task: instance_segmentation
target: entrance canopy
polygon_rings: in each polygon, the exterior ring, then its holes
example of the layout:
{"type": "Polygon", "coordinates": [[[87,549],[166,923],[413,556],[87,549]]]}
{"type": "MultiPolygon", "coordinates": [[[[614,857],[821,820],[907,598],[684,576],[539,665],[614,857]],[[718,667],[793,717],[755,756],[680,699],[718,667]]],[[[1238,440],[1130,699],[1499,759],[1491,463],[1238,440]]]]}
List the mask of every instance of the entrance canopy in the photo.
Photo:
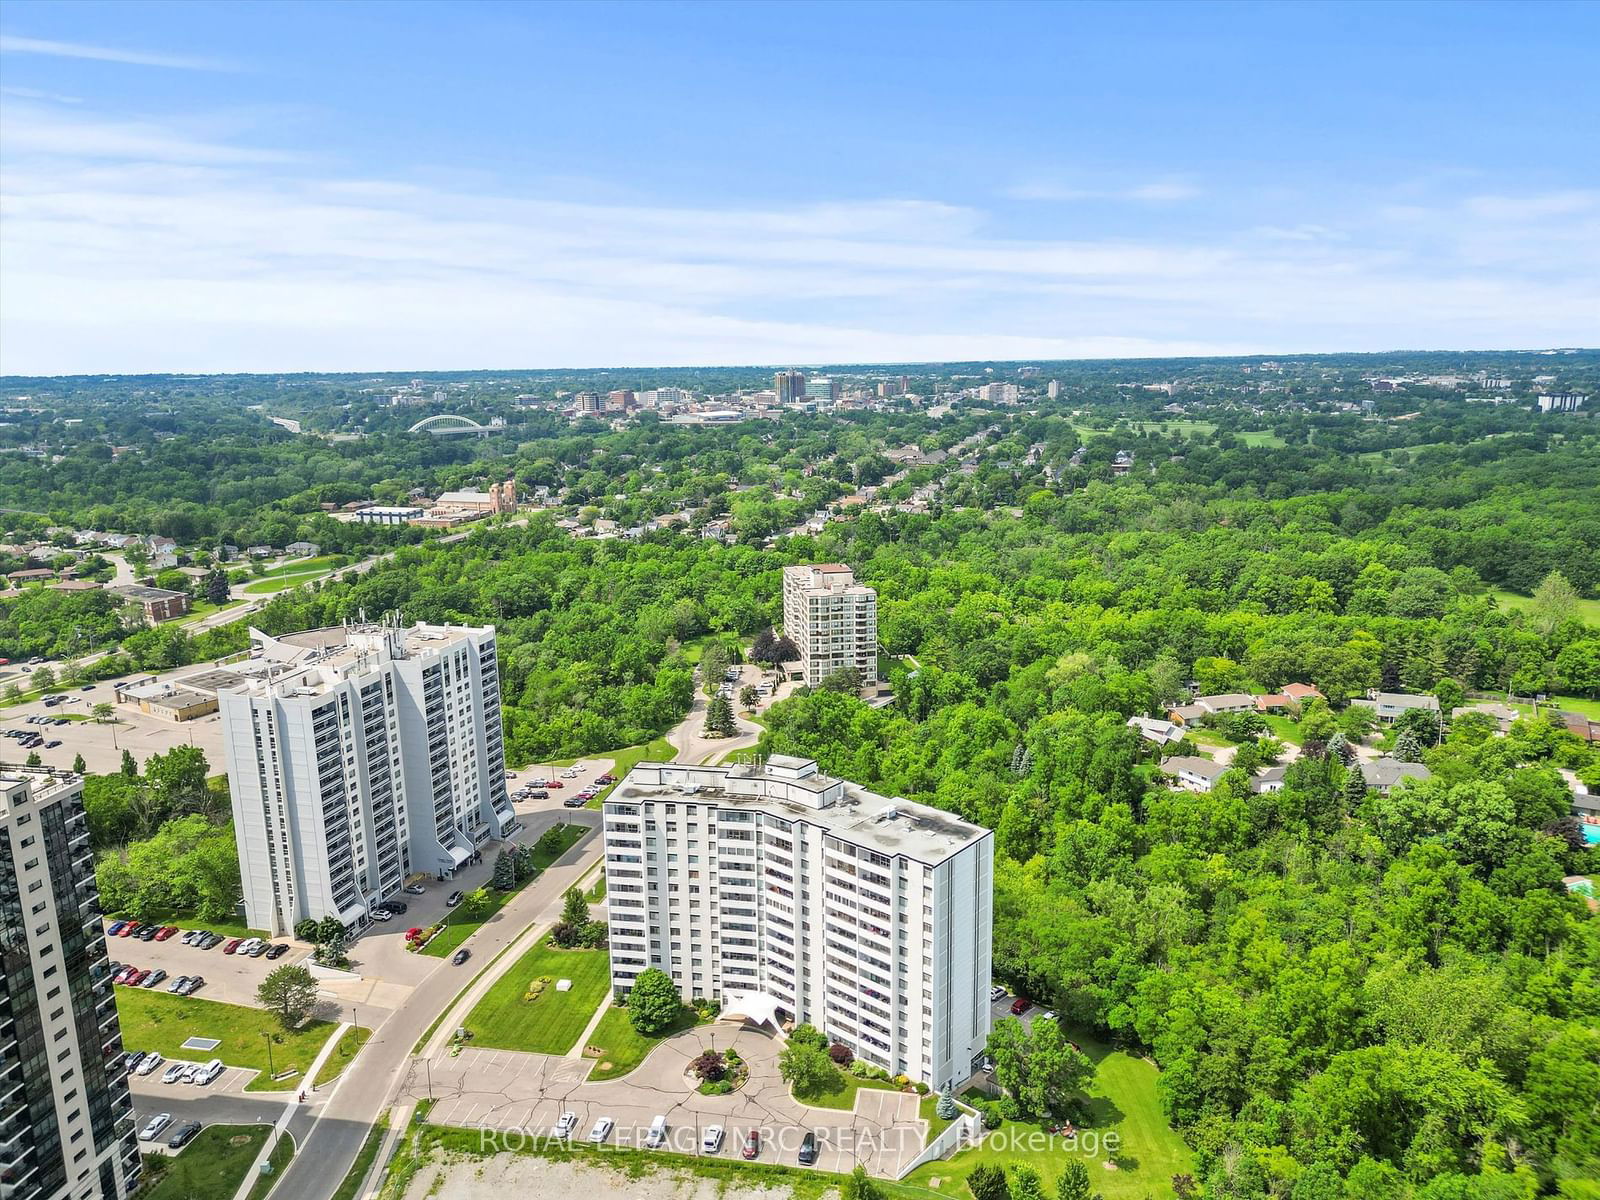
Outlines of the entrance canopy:
{"type": "Polygon", "coordinates": [[[757,1025],[771,1025],[776,1032],[782,1029],[776,1015],[781,1003],[775,998],[757,990],[728,994],[721,1010],[719,1020],[735,1019],[746,1020],[757,1025]]]}

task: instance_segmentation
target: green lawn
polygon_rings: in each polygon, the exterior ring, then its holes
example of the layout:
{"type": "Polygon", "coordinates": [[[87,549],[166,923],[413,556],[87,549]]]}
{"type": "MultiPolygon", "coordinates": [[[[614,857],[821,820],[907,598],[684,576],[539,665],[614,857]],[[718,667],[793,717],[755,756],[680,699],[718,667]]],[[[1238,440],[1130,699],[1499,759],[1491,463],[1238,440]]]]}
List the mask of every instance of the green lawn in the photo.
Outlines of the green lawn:
{"type": "MultiPolygon", "coordinates": [[[[1577,616],[1586,624],[1600,628],[1600,599],[1579,599],[1577,606],[1577,616]]],[[[1529,602],[1529,597],[1503,590],[1495,589],[1490,592],[1500,608],[1510,610],[1525,607],[1529,602]]]]}
{"type": "Polygon", "coordinates": [[[372,1031],[364,1027],[355,1026],[346,1030],[322,1067],[320,1073],[313,1082],[318,1086],[324,1086],[335,1080],[349,1064],[370,1037],[372,1031]]]}
{"type": "Polygon", "coordinates": [[[502,976],[469,1014],[464,1024],[473,1034],[472,1045],[560,1055],[573,1047],[608,990],[610,977],[609,958],[606,950],[562,950],[549,947],[541,940],[502,976]],[[523,1000],[531,982],[542,975],[550,981],[536,1000],[523,1000]],[[560,993],[555,984],[561,979],[571,979],[571,990],[560,993]]]}
{"type": "Polygon", "coordinates": [[[1101,1164],[1112,1156],[1102,1151],[1089,1156],[1082,1144],[1074,1151],[1062,1138],[1042,1133],[1019,1146],[1005,1135],[1036,1132],[1036,1127],[1021,1122],[1006,1122],[981,1145],[963,1151],[953,1157],[919,1167],[907,1176],[904,1183],[929,1190],[935,1177],[941,1182],[932,1193],[969,1200],[964,1177],[979,1162],[994,1162],[1006,1167],[1025,1162],[1040,1171],[1050,1191],[1070,1154],[1083,1154],[1095,1188],[1108,1200],[1143,1200],[1147,1196],[1171,1196],[1171,1175],[1193,1171],[1190,1151],[1161,1114],[1156,1094],[1157,1069],[1152,1063],[1112,1049],[1079,1033],[1072,1034],[1098,1067],[1097,1077],[1087,1092],[1095,1116],[1092,1130],[1102,1138],[1114,1130],[1121,1139],[1116,1158],[1119,1170],[1106,1170],[1101,1164]]]}
{"type": "Polygon", "coordinates": [[[489,891],[489,907],[480,918],[469,920],[461,917],[459,908],[447,910],[447,926],[420,952],[435,957],[447,957],[484,924],[493,918],[505,904],[521,890],[537,879],[544,869],[560,859],[587,831],[585,827],[568,824],[560,826],[563,831],[562,843],[556,852],[546,853],[535,848],[534,863],[538,869],[535,874],[507,892],[489,891]]]}
{"type": "Polygon", "coordinates": [[[1271,735],[1281,741],[1296,745],[1302,744],[1302,738],[1298,723],[1289,717],[1275,715],[1263,714],[1263,718],[1271,735]]]}
{"type": "Polygon", "coordinates": [[[610,1079],[626,1074],[638,1066],[652,1049],[667,1037],[692,1027],[696,1022],[694,1010],[685,1006],[678,1018],[663,1034],[651,1037],[642,1036],[633,1028],[626,1009],[613,1006],[606,1011],[588,1042],[602,1050],[589,1076],[590,1080],[610,1079]]]}
{"type": "Polygon", "coordinates": [[[796,1090],[793,1094],[796,1100],[809,1105],[833,1109],[850,1110],[854,1108],[856,1093],[863,1088],[898,1091],[898,1087],[892,1082],[857,1078],[844,1070],[836,1071],[835,1086],[828,1090],[802,1093],[796,1090]]]}
{"type": "Polygon", "coordinates": [[[268,1136],[269,1125],[211,1125],[201,1131],[172,1161],[171,1165],[152,1186],[143,1192],[141,1200],[232,1200],[268,1136]]]}
{"type": "MultiPolygon", "coordinates": [[[[665,737],[659,737],[648,743],[618,751],[612,755],[613,765],[610,772],[620,782],[637,763],[644,760],[669,762],[675,759],[676,750],[665,737]]],[[[599,809],[616,785],[605,786],[589,803],[588,808],[599,809]]]]}
{"type": "MultiPolygon", "coordinates": [[[[133,918],[147,924],[177,925],[184,932],[198,928],[206,929],[228,938],[237,937],[259,937],[266,939],[268,935],[262,930],[250,929],[239,918],[216,921],[203,921],[191,912],[186,913],[173,910],[152,910],[133,918]]],[[[114,960],[126,957],[116,953],[119,945],[125,946],[130,939],[108,938],[108,951],[114,960]]],[[[107,923],[134,915],[127,913],[106,916],[107,923]]],[[[203,952],[196,951],[196,956],[203,956],[203,952]]],[[[182,937],[181,933],[173,937],[182,937]]]]}
{"type": "Polygon", "coordinates": [[[295,1068],[304,1073],[337,1025],[327,1021],[313,1021],[298,1029],[284,1030],[275,1016],[263,1010],[162,992],[118,986],[114,988],[124,1043],[130,1050],[157,1050],[169,1059],[203,1062],[214,1056],[229,1065],[259,1070],[245,1090],[282,1090],[295,1086],[293,1079],[275,1084],[269,1077],[268,1034],[272,1035],[270,1066],[280,1072],[295,1068]],[[184,1050],[181,1044],[191,1036],[218,1038],[221,1043],[212,1051],[184,1050]]]}
{"type": "MultiPolygon", "coordinates": [[[[1540,706],[1542,712],[1552,708],[1580,713],[1592,720],[1600,720],[1600,701],[1577,697],[1556,695],[1551,697],[1545,704],[1540,706]]],[[[1528,704],[1514,704],[1510,706],[1529,714],[1533,713],[1533,706],[1528,704]]]]}
{"type": "Polygon", "coordinates": [[[243,592],[247,595],[271,594],[292,588],[321,578],[328,574],[328,570],[311,570],[306,572],[275,576],[271,575],[244,585],[243,592]]]}
{"type": "Polygon", "coordinates": [[[247,1200],[262,1200],[281,1177],[292,1161],[296,1147],[292,1136],[285,1134],[278,1139],[269,1156],[269,1162],[272,1169],[270,1174],[258,1178],[251,1188],[247,1200]]]}

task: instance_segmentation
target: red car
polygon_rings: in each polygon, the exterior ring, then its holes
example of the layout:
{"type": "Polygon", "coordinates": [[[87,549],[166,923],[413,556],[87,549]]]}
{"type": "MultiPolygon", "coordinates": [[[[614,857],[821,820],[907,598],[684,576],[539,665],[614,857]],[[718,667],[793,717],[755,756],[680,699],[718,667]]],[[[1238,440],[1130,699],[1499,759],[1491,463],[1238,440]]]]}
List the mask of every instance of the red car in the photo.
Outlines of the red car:
{"type": "Polygon", "coordinates": [[[543,786],[550,789],[561,789],[565,786],[560,780],[551,780],[546,782],[543,786]]]}
{"type": "Polygon", "coordinates": [[[1019,995],[1014,1000],[1011,1006],[1010,1011],[1015,1015],[1020,1015],[1032,1007],[1032,1001],[1025,997],[1019,995]]]}
{"type": "Polygon", "coordinates": [[[151,969],[139,969],[127,982],[127,986],[134,987],[142,986],[145,981],[150,977],[151,969]]]}
{"type": "Polygon", "coordinates": [[[231,955],[235,953],[244,939],[238,938],[233,938],[224,943],[223,950],[225,954],[231,955]]]}
{"type": "Polygon", "coordinates": [[[141,927],[139,923],[135,921],[130,921],[120,929],[117,936],[126,938],[135,934],[141,927]]]}
{"type": "Polygon", "coordinates": [[[164,941],[168,939],[178,932],[178,927],[174,926],[164,926],[155,934],[154,941],[164,941]]]}
{"type": "Polygon", "coordinates": [[[747,1135],[742,1148],[742,1157],[747,1160],[754,1159],[760,1154],[760,1136],[757,1130],[752,1129],[747,1135]]]}
{"type": "Polygon", "coordinates": [[[596,783],[602,785],[608,785],[616,782],[616,776],[607,773],[596,778],[596,783]]]}
{"type": "Polygon", "coordinates": [[[126,984],[137,972],[137,968],[130,965],[122,967],[113,977],[113,982],[117,984],[126,984]]]}

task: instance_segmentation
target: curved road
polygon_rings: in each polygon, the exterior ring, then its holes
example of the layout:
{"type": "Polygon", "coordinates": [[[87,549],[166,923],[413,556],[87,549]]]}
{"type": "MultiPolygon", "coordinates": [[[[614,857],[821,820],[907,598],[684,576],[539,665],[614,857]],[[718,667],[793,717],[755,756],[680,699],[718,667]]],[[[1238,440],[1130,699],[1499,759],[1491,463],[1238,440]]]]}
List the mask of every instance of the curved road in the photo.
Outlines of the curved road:
{"type": "MultiPolygon", "coordinates": [[[[390,1103],[416,1063],[411,1050],[429,1026],[449,1008],[470,978],[440,959],[440,965],[377,1030],[342,1076],[304,1136],[292,1125],[299,1145],[293,1163],[273,1192],[273,1200],[327,1200],[343,1181],[372,1125],[390,1103]]],[[[592,832],[599,829],[601,814],[595,810],[556,810],[523,817],[529,828],[524,840],[535,841],[543,826],[558,820],[589,826],[591,831],[565,857],[522,891],[465,943],[473,951],[473,961],[486,965],[546,913],[553,920],[559,912],[562,894],[599,860],[603,843],[592,832]]]]}

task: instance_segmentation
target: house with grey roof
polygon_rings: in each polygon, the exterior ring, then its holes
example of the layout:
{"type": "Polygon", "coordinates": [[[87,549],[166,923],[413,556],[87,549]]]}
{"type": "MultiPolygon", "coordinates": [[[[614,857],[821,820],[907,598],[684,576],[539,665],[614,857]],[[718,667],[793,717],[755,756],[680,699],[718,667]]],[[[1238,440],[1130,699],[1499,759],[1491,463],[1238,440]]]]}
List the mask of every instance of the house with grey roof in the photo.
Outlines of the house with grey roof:
{"type": "Polygon", "coordinates": [[[1426,780],[1431,778],[1431,771],[1423,764],[1406,762],[1383,756],[1377,760],[1360,762],[1359,769],[1368,788],[1386,795],[1395,786],[1407,779],[1426,780]]]}

